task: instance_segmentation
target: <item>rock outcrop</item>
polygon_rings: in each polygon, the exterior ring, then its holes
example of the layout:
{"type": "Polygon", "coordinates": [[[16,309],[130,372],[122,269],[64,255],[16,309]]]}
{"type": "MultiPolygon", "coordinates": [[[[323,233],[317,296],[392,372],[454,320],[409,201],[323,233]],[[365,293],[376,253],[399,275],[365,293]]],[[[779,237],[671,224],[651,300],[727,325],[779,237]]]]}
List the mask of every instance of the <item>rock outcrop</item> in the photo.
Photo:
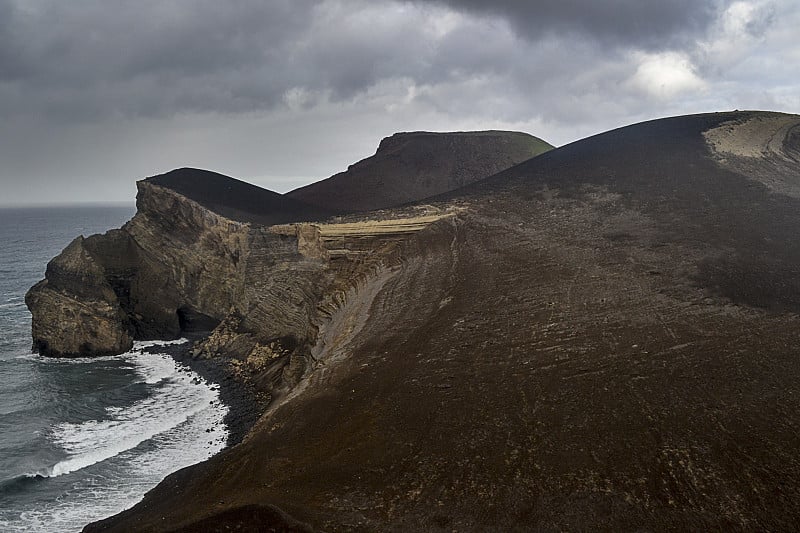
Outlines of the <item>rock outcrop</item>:
{"type": "MultiPolygon", "coordinates": [[[[26,299],[33,316],[34,349],[51,356],[78,356],[120,353],[130,348],[134,339],[170,339],[191,331],[210,331],[222,324],[220,331],[196,352],[207,357],[219,352],[246,359],[249,353],[278,340],[292,353],[308,353],[316,338],[320,302],[344,290],[378,262],[390,259],[399,236],[421,229],[441,216],[414,210],[399,224],[381,222],[307,223],[328,219],[342,210],[334,201],[320,207],[212,172],[185,167],[138,182],[137,213],[122,229],[75,241],[49,264],[46,278],[30,290],[26,299]]],[[[458,164],[470,164],[482,156],[488,161],[468,170],[469,179],[486,176],[499,165],[507,165],[549,145],[527,135],[507,132],[479,132],[450,134],[401,134],[381,143],[385,151],[402,160],[415,160],[421,150],[436,164],[422,168],[402,166],[392,174],[399,184],[435,180],[437,192],[457,186],[465,173],[431,175],[439,167],[451,170],[458,164]],[[470,160],[458,163],[467,149],[470,160]]],[[[410,185],[404,199],[420,199],[422,193],[410,185]]]]}
{"type": "MultiPolygon", "coordinates": [[[[54,356],[66,356],[90,353],[99,355],[120,353],[130,348],[133,340],[133,334],[127,317],[103,267],[87,249],[87,240],[79,236],[57,257],[48,264],[45,279],[33,287],[26,296],[26,305],[36,313],[32,328],[35,349],[42,354],[54,356]]],[[[108,235],[109,240],[116,239],[118,232],[108,235]]]]}
{"type": "Polygon", "coordinates": [[[103,235],[77,239],[48,266],[46,279],[30,289],[27,301],[33,315],[34,343],[41,353],[58,356],[94,355],[104,353],[119,353],[130,348],[133,339],[175,338],[185,331],[212,329],[232,311],[248,317],[248,328],[268,337],[292,336],[306,342],[312,336],[309,321],[313,306],[307,306],[303,297],[318,285],[319,263],[304,261],[293,239],[267,231],[264,227],[226,218],[154,180],[138,182],[137,215],[122,228],[103,235]],[[288,276],[292,281],[286,292],[298,291],[292,299],[275,292],[275,286],[288,276]],[[301,275],[288,275],[288,270],[299,271],[301,275]]]}
{"type": "Polygon", "coordinates": [[[398,133],[382,140],[375,155],[353,164],[345,171],[329,178],[288,193],[288,197],[325,208],[347,212],[381,209],[416,201],[454,190],[492,175],[552,149],[552,145],[525,133],[502,131],[443,133],[420,132],[398,133]]]}

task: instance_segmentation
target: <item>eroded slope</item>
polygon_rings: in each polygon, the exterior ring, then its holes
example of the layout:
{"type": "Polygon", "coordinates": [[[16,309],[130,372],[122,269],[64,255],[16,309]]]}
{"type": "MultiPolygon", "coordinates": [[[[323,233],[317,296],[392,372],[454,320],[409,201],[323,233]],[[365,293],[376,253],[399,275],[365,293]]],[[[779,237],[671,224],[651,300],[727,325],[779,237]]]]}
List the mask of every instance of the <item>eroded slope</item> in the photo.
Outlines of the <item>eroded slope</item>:
{"type": "Polygon", "coordinates": [[[439,220],[405,240],[393,270],[372,293],[371,305],[352,306],[339,323],[338,358],[312,374],[302,391],[272,409],[240,446],[170,477],[131,510],[98,525],[91,530],[197,531],[210,522],[226,527],[282,527],[294,520],[275,513],[273,505],[317,529],[332,531],[642,529],[790,530],[798,524],[800,420],[800,363],[797,356],[800,293],[794,232],[800,221],[798,201],[717,163],[702,134],[724,123],[756,117],[752,114],[716,114],[669,119],[625,128],[565,147],[511,170],[449,202],[460,207],[456,215],[439,220]]]}
{"type": "Polygon", "coordinates": [[[775,192],[800,198],[800,183],[797,179],[797,166],[800,161],[800,126],[795,115],[772,113],[770,114],[749,114],[731,119],[705,132],[704,136],[719,162],[725,167],[744,175],[765,185],[775,192]]]}

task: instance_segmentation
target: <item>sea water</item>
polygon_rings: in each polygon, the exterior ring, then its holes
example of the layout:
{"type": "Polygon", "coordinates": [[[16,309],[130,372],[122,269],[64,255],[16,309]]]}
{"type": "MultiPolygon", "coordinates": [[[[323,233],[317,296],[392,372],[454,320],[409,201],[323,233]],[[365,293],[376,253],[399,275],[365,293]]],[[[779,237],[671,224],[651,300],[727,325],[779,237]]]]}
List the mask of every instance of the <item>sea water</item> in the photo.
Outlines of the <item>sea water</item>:
{"type": "Polygon", "coordinates": [[[223,422],[228,409],[219,400],[217,388],[165,354],[151,353],[158,342],[137,343],[129,353],[111,357],[68,359],[45,358],[31,353],[30,316],[23,299],[28,288],[43,277],[47,261],[60,252],[75,236],[100,233],[123,224],[134,212],[133,206],[76,207],[0,209],[0,532],[31,531],[78,531],[88,523],[112,515],[131,506],[168,474],[212,456],[223,448],[228,434],[223,422]]]}

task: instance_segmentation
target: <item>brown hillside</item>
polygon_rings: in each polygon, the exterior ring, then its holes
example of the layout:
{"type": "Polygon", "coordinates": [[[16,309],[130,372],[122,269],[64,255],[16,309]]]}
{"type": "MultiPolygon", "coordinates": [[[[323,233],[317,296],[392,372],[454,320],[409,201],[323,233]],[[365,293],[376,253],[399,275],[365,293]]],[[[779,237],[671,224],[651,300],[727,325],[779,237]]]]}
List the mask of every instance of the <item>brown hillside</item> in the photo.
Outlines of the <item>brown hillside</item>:
{"type": "MultiPolygon", "coordinates": [[[[800,357],[800,243],[800,199],[790,192],[800,180],[798,116],[752,112],[699,115],[648,122],[599,135],[553,151],[468,188],[438,205],[451,214],[403,238],[388,267],[363,278],[324,328],[316,368],[299,388],[273,405],[244,442],[206,462],[171,475],[131,510],[89,527],[88,531],[315,530],[328,531],[795,530],[800,522],[800,357]]],[[[360,240],[359,259],[379,257],[360,240]]],[[[341,239],[332,245],[338,251],[349,244],[341,239]]]]}
{"type": "Polygon", "coordinates": [[[382,140],[375,155],[349,166],[348,170],[321,181],[287,193],[288,197],[333,210],[345,212],[364,211],[397,206],[454,190],[489,176],[551,149],[551,145],[526,133],[499,131],[436,133],[423,132],[399,133],[382,140]]]}

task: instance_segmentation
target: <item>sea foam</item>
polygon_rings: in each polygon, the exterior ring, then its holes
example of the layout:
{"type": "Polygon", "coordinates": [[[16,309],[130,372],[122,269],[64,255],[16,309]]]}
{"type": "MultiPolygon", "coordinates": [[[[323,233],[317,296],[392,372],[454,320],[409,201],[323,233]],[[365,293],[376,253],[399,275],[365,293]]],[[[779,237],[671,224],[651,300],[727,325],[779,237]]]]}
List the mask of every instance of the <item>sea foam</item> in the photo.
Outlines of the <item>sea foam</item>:
{"type": "MultiPolygon", "coordinates": [[[[110,405],[105,408],[105,416],[79,423],[60,423],[53,426],[48,435],[51,442],[62,450],[66,457],[58,462],[28,474],[39,484],[57,483],[66,485],[62,496],[56,501],[21,509],[15,517],[0,515],[0,531],[62,531],[79,530],[87,523],[121,511],[134,504],[151,488],[169,474],[181,468],[205,460],[224,448],[228,432],[223,422],[228,409],[219,399],[219,392],[196,373],[178,363],[168,355],[143,352],[148,347],[186,342],[186,340],[153,342],[138,342],[131,352],[102,359],[120,359],[130,364],[139,378],[133,381],[146,385],[149,394],[146,398],[124,407],[110,405]]],[[[51,363],[68,365],[85,364],[86,359],[62,359],[51,363]]]]}

